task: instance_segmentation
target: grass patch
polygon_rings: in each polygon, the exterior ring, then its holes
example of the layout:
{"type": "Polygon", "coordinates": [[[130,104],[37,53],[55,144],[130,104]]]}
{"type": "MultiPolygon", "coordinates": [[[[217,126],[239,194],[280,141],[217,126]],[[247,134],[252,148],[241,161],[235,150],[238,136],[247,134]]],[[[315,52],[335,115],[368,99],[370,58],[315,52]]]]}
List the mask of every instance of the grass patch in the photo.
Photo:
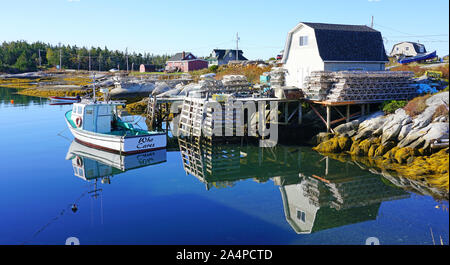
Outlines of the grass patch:
{"type": "Polygon", "coordinates": [[[426,95],[418,97],[415,98],[409,101],[404,108],[404,109],[409,116],[414,117],[420,114],[427,108],[426,101],[430,96],[431,98],[431,94],[426,94],[426,95]]]}
{"type": "Polygon", "coordinates": [[[442,104],[436,108],[435,113],[434,113],[432,118],[433,120],[438,117],[445,116],[443,117],[447,117],[447,121],[449,118],[449,111],[448,106],[444,105],[446,104],[442,104]]]}

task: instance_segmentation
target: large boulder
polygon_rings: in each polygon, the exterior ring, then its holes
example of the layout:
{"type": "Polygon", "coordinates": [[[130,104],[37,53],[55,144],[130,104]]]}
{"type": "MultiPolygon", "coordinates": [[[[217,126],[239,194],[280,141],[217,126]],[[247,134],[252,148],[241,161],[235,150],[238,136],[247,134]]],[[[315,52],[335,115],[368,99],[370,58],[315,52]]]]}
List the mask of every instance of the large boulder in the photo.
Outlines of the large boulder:
{"type": "Polygon", "coordinates": [[[415,117],[413,121],[413,125],[412,128],[414,129],[418,128],[417,129],[423,128],[427,126],[432,122],[434,114],[438,106],[439,105],[433,105],[429,106],[420,114],[415,117]]]}
{"type": "Polygon", "coordinates": [[[359,120],[355,120],[344,124],[342,124],[338,126],[333,129],[336,134],[338,135],[342,135],[358,129],[360,122],[359,120]]]}
{"type": "Polygon", "coordinates": [[[400,131],[397,137],[397,140],[400,141],[402,140],[411,132],[412,128],[412,123],[410,123],[402,126],[400,131]]]}
{"type": "Polygon", "coordinates": [[[378,116],[378,117],[371,119],[363,121],[359,126],[358,132],[356,136],[355,135],[355,140],[365,139],[366,138],[373,135],[374,131],[381,127],[385,122],[387,117],[383,116],[378,116]]]}
{"type": "Polygon", "coordinates": [[[383,128],[382,143],[383,144],[391,140],[396,139],[400,132],[402,128],[402,125],[400,124],[394,124],[394,125],[386,129],[383,128]]]}
{"type": "Polygon", "coordinates": [[[447,91],[445,92],[437,93],[426,100],[427,107],[428,106],[438,106],[442,104],[444,104],[448,105],[449,103],[449,92],[447,91]]]}
{"type": "Polygon", "coordinates": [[[153,92],[152,90],[152,95],[155,96],[161,94],[170,90],[173,89],[173,88],[166,83],[164,82],[157,82],[155,85],[153,92]]]}
{"type": "Polygon", "coordinates": [[[443,122],[437,122],[439,123],[434,123],[430,124],[430,128],[428,132],[423,136],[421,137],[425,140],[424,147],[425,148],[426,148],[430,145],[433,140],[444,139],[448,139],[449,137],[449,123],[443,122]]]}
{"type": "Polygon", "coordinates": [[[408,135],[398,143],[398,147],[402,148],[407,146],[411,144],[423,136],[427,134],[430,128],[430,126],[428,126],[424,128],[412,129],[408,135]]]}

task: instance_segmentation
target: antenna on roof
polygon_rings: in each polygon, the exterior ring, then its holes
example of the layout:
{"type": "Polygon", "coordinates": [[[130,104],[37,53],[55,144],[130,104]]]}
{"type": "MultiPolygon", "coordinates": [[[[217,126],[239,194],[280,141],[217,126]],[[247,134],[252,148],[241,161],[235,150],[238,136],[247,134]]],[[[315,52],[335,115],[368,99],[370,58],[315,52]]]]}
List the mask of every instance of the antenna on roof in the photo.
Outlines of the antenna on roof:
{"type": "Polygon", "coordinates": [[[374,16],[371,16],[371,28],[373,28],[374,22],[374,16]]]}
{"type": "Polygon", "coordinates": [[[96,95],[95,80],[95,73],[93,73],[93,101],[96,102],[96,95]]]}
{"type": "Polygon", "coordinates": [[[239,50],[238,47],[238,43],[240,39],[239,38],[238,33],[236,33],[236,60],[239,61],[238,50],[239,50]]]}

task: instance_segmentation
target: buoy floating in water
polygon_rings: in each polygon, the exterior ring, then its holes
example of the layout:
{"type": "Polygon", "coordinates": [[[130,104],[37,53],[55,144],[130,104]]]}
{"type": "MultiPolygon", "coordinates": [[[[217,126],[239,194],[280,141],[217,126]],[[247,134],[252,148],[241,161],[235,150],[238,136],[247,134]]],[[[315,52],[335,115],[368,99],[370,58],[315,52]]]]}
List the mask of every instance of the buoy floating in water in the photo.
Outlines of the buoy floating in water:
{"type": "Polygon", "coordinates": [[[14,100],[10,100],[11,104],[14,104],[14,100]]]}

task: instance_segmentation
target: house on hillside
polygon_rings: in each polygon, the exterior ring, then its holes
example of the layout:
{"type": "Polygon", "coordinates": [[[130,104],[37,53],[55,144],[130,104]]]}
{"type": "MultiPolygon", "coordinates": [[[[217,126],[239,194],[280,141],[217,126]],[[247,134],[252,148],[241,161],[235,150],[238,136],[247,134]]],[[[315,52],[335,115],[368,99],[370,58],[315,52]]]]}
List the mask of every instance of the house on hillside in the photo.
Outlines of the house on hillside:
{"type": "Polygon", "coordinates": [[[228,64],[228,62],[233,61],[248,61],[246,60],[248,59],[243,56],[243,51],[241,50],[236,50],[238,51],[237,53],[235,48],[235,50],[229,49],[214,49],[211,54],[210,57],[209,61],[209,65],[219,65],[228,64]]]}
{"type": "Polygon", "coordinates": [[[399,57],[401,56],[412,57],[416,56],[420,54],[424,54],[427,52],[424,45],[419,43],[413,42],[401,42],[394,45],[390,54],[391,57],[399,57]]]}
{"type": "Polygon", "coordinates": [[[200,59],[199,59],[191,53],[189,52],[183,52],[185,51],[176,54],[167,60],[166,65],[166,71],[178,71],[185,72],[203,69],[208,67],[208,63],[206,60],[200,59]]]}
{"type": "Polygon", "coordinates": [[[287,71],[285,78],[285,82],[286,86],[293,86],[303,88],[306,77],[313,71],[330,71],[353,70],[375,71],[384,70],[385,64],[388,60],[384,47],[383,40],[380,32],[366,26],[360,25],[350,25],[332,24],[301,22],[288,33],[282,60],[283,66],[287,71]]]}

